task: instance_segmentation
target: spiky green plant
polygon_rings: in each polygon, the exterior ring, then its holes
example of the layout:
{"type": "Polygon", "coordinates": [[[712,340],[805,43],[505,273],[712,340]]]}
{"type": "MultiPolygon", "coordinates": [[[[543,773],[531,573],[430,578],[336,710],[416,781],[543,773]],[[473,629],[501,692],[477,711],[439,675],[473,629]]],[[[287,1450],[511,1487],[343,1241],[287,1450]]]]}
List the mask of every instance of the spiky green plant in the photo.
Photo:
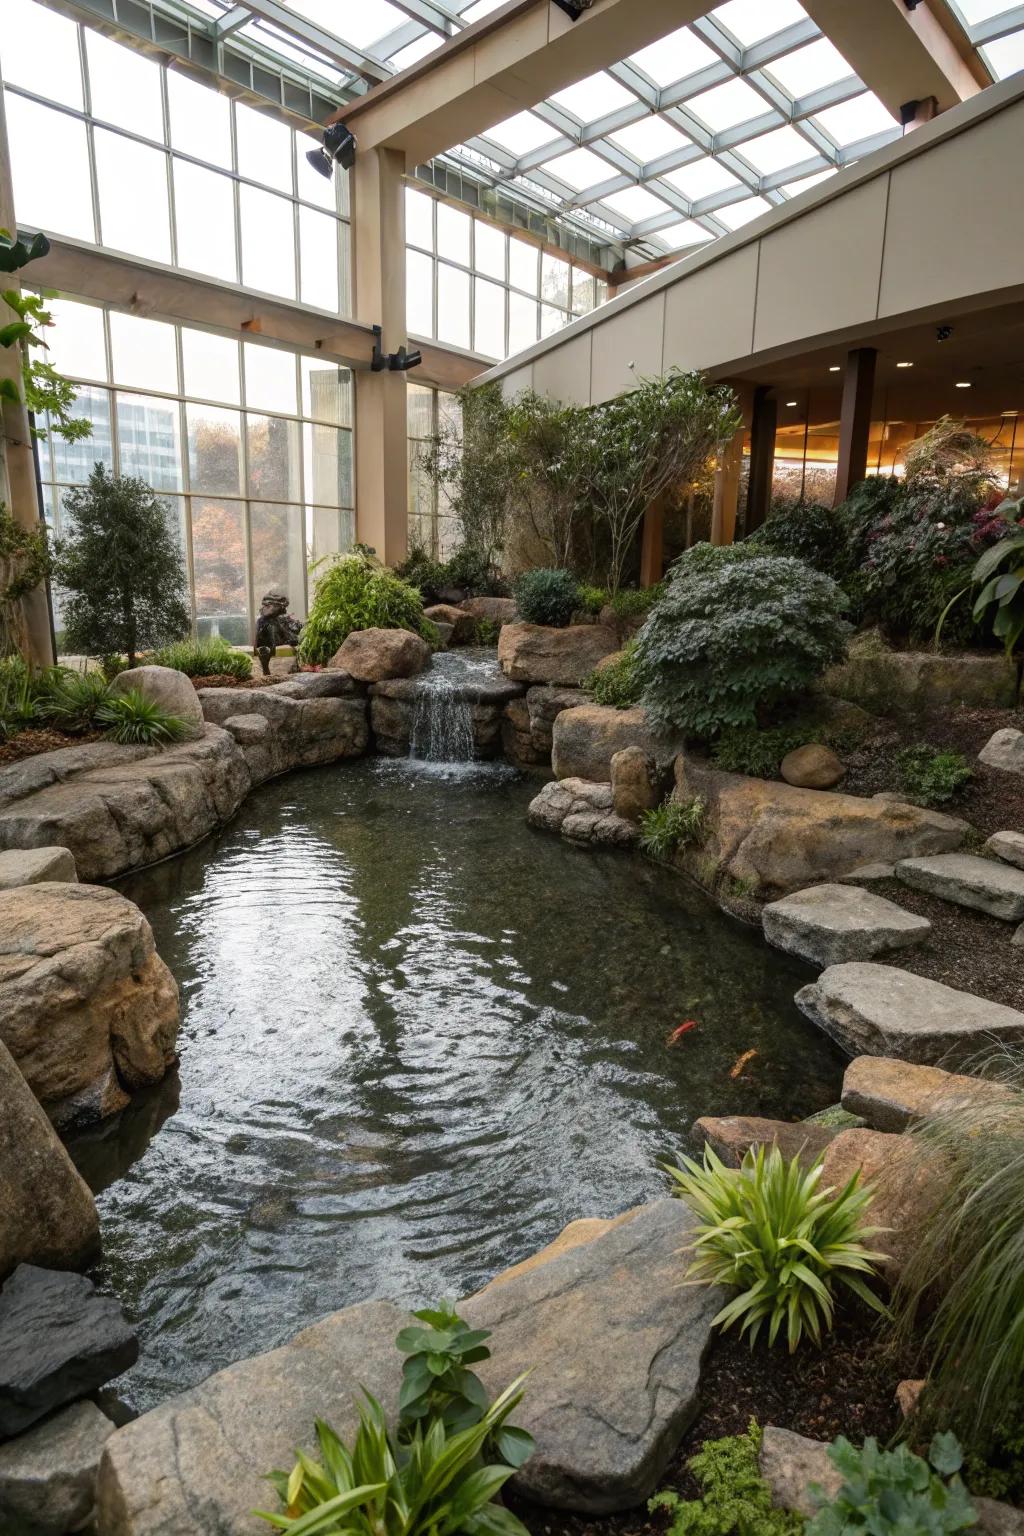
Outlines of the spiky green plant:
{"type": "Polygon", "coordinates": [[[249,679],[252,671],[251,659],[243,653],[235,650],[222,637],[212,637],[205,640],[184,640],[167,645],[151,653],[146,659],[148,664],[160,665],[180,671],[191,677],[218,675],[229,675],[240,680],[249,679]]]}
{"type": "Polygon", "coordinates": [[[98,707],[95,718],[98,723],[108,727],[106,735],[119,745],[168,745],[183,738],[187,728],[185,721],[169,713],[139,690],[131,689],[112,695],[98,707]]]}
{"type": "Polygon", "coordinates": [[[859,1181],[859,1170],[837,1195],[831,1188],[820,1189],[822,1158],[803,1168],[799,1154],[787,1161],[775,1145],[767,1152],[763,1145],[748,1150],[739,1169],[727,1168],[710,1147],[705,1147],[703,1166],[684,1156],[682,1168],[666,1167],[675,1185],[672,1193],[687,1201],[699,1217],[686,1283],[717,1283],[740,1288],[713,1321],[725,1331],[736,1323],[753,1345],[765,1323],[770,1346],[784,1329],[790,1353],[795,1351],[806,1330],[817,1345],[834,1322],[836,1284],[844,1286],[880,1313],[887,1310],[864,1281],[884,1255],[868,1248],[865,1243],[882,1229],[865,1224],[874,1191],[859,1181]]]}
{"type": "Polygon", "coordinates": [[[71,733],[84,732],[94,727],[99,709],[110,698],[110,684],[101,672],[89,672],[83,673],[66,670],[54,677],[39,702],[39,713],[64,731],[71,733]]]}
{"type": "Polygon", "coordinates": [[[640,847],[643,852],[654,858],[666,859],[678,848],[699,841],[703,834],[706,815],[706,801],[700,796],[694,796],[683,800],[667,799],[655,808],[643,812],[640,819],[640,847]]]}

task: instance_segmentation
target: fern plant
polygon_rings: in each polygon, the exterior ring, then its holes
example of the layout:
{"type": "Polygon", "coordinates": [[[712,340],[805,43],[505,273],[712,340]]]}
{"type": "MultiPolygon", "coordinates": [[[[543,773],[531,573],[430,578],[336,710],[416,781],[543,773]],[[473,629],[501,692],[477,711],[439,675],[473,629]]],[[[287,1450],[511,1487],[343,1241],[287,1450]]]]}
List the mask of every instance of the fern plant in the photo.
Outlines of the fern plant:
{"type": "Polygon", "coordinates": [[[647,1503],[650,1512],[665,1510],[671,1518],[667,1536],[801,1536],[805,1524],[800,1516],[773,1506],[772,1490],[760,1473],[759,1460],[762,1432],[757,1422],[752,1419],[745,1434],[704,1442],[700,1451],[687,1462],[687,1468],[702,1490],[698,1500],[683,1500],[673,1489],[662,1490],[647,1503]]]}
{"type": "Polygon", "coordinates": [[[423,616],[423,601],[419,590],[379,564],[369,553],[360,551],[335,558],[321,567],[300,646],[301,654],[306,661],[316,664],[327,664],[350,632],[370,628],[393,628],[406,629],[428,638],[438,633],[423,616]]]}
{"type": "Polygon", "coordinates": [[[820,1188],[822,1158],[805,1170],[798,1155],[786,1161],[776,1145],[767,1152],[763,1145],[747,1151],[738,1170],[727,1168],[710,1147],[705,1147],[703,1166],[684,1156],[682,1168],[668,1167],[676,1195],[686,1200],[700,1218],[686,1283],[717,1283],[740,1288],[713,1320],[723,1331],[737,1324],[753,1346],[765,1325],[770,1346],[784,1333],[791,1354],[807,1332],[818,1346],[834,1322],[836,1285],[845,1287],[881,1314],[887,1310],[864,1281],[884,1255],[865,1246],[881,1229],[865,1224],[874,1191],[855,1174],[840,1193],[820,1188]]]}
{"type": "Polygon", "coordinates": [[[97,708],[95,720],[108,727],[106,735],[119,745],[166,745],[182,739],[187,731],[186,722],[164,710],[161,706],[137,689],[131,689],[110,696],[97,708]]]}

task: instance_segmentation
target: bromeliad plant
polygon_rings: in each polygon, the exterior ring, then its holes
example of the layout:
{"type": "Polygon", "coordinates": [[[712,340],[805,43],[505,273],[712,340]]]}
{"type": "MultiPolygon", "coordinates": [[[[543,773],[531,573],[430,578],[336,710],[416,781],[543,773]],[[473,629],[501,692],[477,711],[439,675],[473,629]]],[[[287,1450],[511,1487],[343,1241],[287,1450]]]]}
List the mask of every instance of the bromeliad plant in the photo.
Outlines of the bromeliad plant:
{"type": "Polygon", "coordinates": [[[666,1167],[675,1185],[672,1193],[686,1200],[700,1219],[685,1283],[719,1283],[739,1288],[739,1293],[724,1306],[713,1321],[724,1330],[737,1324],[753,1346],[765,1325],[769,1346],[784,1332],[790,1353],[795,1351],[807,1331],[818,1346],[834,1321],[836,1285],[843,1285],[880,1314],[887,1310],[862,1277],[875,1275],[874,1264],[885,1257],[865,1244],[882,1229],[865,1224],[874,1191],[854,1174],[841,1193],[819,1188],[822,1171],[821,1157],[805,1170],[798,1155],[787,1161],[775,1145],[768,1153],[763,1145],[747,1151],[739,1169],[728,1169],[709,1146],[705,1148],[703,1166],[684,1156],[682,1168],[666,1167]]]}

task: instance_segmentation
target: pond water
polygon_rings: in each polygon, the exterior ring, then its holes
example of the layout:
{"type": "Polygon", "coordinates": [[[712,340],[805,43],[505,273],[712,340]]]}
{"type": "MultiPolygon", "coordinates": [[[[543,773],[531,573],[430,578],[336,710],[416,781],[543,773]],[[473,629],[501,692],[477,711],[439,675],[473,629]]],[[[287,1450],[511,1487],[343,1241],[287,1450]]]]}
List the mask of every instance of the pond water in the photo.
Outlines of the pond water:
{"type": "Polygon", "coordinates": [[[240,1357],[272,1347],[321,1314],[375,1295],[421,1303],[465,1294],[551,1239],[573,1217],[616,1213],[664,1190],[659,1161],[681,1150],[697,1114],[741,1112],[798,1118],[837,1099],[843,1061],[791,1002],[807,973],[668,872],[625,853],[577,849],[526,826],[525,810],[538,785],[502,765],[437,765],[369,759],[289,776],[259,789],[223,833],[189,853],[122,882],[121,889],[143,908],[182,991],[181,1069],[116,1120],[77,1137],[72,1152],[98,1195],[106,1253],[100,1278],[120,1295],[143,1335],[142,1359],[118,1388],[140,1410],[240,1357]],[[692,1017],[698,1026],[667,1045],[674,1026],[692,1017]],[[738,1077],[729,1075],[742,1052],[757,1051],[738,1077]]]}

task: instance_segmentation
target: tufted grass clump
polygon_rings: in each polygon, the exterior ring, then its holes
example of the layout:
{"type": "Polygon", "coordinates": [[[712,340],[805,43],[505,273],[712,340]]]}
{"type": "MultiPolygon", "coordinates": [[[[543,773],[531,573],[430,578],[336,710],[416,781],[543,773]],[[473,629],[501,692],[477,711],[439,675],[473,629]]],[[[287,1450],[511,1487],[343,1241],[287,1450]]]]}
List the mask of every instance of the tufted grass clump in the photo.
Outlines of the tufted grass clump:
{"type": "Polygon", "coordinates": [[[110,684],[102,672],[77,672],[66,670],[54,677],[39,704],[41,715],[60,730],[73,735],[94,729],[100,709],[111,699],[110,684]]]}
{"type": "Polygon", "coordinates": [[[107,727],[106,736],[120,745],[169,745],[184,738],[187,729],[186,722],[163,709],[160,705],[145,696],[140,690],[130,689],[122,693],[112,694],[98,708],[95,717],[96,723],[107,727]]]}
{"type": "Polygon", "coordinates": [[[246,680],[251,676],[252,666],[250,657],[232,648],[227,641],[218,636],[203,640],[184,640],[159,648],[145,658],[146,664],[160,665],[180,671],[190,677],[228,675],[239,680],[246,680]]]}
{"type": "Polygon", "coordinates": [[[706,803],[700,795],[681,800],[668,798],[660,805],[643,813],[640,820],[640,847],[643,852],[656,859],[667,859],[679,848],[698,842],[703,836],[706,814],[706,803]]]}

